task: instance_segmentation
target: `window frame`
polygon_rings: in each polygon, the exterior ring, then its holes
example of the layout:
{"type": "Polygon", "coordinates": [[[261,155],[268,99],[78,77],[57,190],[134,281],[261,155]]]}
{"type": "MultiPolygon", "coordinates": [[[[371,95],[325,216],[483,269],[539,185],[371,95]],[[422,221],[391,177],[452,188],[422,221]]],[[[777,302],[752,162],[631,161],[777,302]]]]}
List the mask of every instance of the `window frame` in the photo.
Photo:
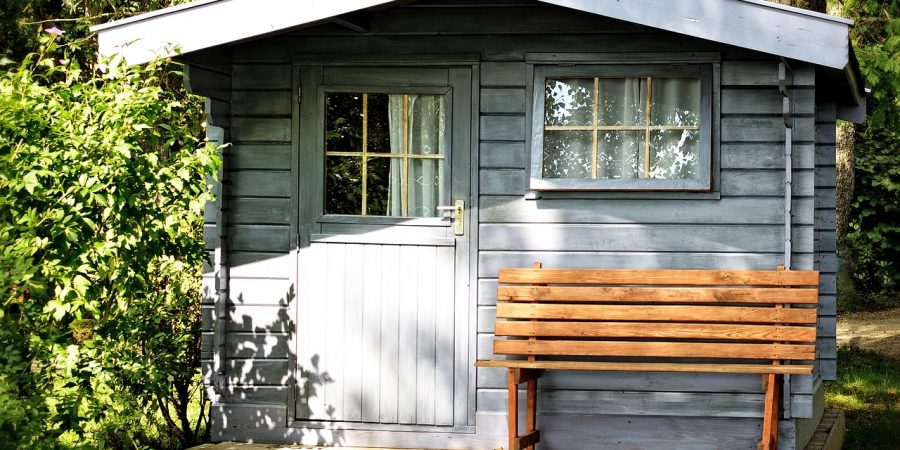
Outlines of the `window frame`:
{"type": "Polygon", "coordinates": [[[533,64],[533,77],[530,91],[531,101],[530,165],[529,188],[534,191],[633,192],[667,191],[672,192],[709,192],[715,190],[713,172],[715,167],[714,154],[714,79],[713,64],[708,63],[658,64],[648,62],[644,64],[533,64]],[[544,98],[544,87],[547,78],[583,77],[615,78],[634,77],[698,77],[700,81],[700,141],[699,178],[687,180],[635,179],[589,179],[543,178],[544,98]]]}
{"type": "MultiPolygon", "coordinates": [[[[383,224],[404,223],[414,219],[421,225],[430,225],[446,227],[450,226],[446,219],[440,215],[431,217],[405,216],[387,216],[360,214],[347,214],[327,213],[327,157],[325,148],[326,122],[326,95],[333,93],[356,94],[418,95],[438,95],[444,97],[446,110],[452,112],[452,97],[453,89],[449,86],[404,86],[392,83],[365,85],[331,84],[323,83],[317,86],[317,103],[320,125],[317,138],[320,150],[321,166],[322,197],[319,217],[321,222],[346,223],[344,222],[383,224]]],[[[447,116],[444,140],[443,174],[446,193],[450,193],[452,188],[452,116],[447,116]]]]}

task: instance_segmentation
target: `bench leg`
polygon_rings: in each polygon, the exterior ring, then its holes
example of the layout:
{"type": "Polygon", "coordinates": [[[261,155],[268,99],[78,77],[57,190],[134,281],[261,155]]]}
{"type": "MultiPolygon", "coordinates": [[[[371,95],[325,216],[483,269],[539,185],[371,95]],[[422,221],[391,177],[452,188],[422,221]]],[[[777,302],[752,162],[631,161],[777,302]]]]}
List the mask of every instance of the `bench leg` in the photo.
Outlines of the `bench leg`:
{"type": "Polygon", "coordinates": [[[766,374],[766,392],[763,422],[762,436],[759,447],[762,450],[777,450],[778,427],[781,379],[783,377],[779,374],[766,374]]]}
{"type": "Polygon", "coordinates": [[[536,428],[537,390],[537,378],[541,376],[542,372],[538,370],[508,368],[508,426],[509,450],[534,450],[534,446],[539,440],[539,432],[536,428]],[[526,382],[526,429],[524,434],[519,435],[518,430],[518,384],[526,382]]]}
{"type": "MultiPolygon", "coordinates": [[[[526,435],[530,434],[536,430],[537,388],[537,378],[527,380],[526,411],[526,435]]],[[[535,446],[533,444],[526,446],[526,450],[534,450],[535,446]]]]}
{"type": "Polygon", "coordinates": [[[517,369],[509,368],[508,371],[508,428],[509,450],[515,450],[518,434],[518,396],[517,369]]]}

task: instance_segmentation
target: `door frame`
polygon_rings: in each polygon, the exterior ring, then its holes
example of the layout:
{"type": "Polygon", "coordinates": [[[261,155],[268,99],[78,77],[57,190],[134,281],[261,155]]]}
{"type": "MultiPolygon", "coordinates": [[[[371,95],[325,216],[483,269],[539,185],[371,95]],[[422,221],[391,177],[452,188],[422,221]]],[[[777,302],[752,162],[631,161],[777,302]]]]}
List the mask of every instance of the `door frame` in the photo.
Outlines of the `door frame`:
{"type": "MultiPolygon", "coordinates": [[[[480,80],[479,59],[475,57],[449,62],[445,60],[375,61],[369,57],[362,57],[358,60],[349,57],[338,62],[326,58],[294,61],[292,75],[291,153],[292,193],[292,217],[291,242],[294,285],[299,281],[300,249],[310,245],[310,234],[314,234],[320,224],[319,217],[324,197],[324,183],[300,183],[301,166],[324,170],[324,156],[304,149],[317,148],[320,132],[301,134],[301,123],[311,124],[318,129],[324,128],[325,117],[320,110],[320,86],[325,84],[324,73],[327,68],[338,67],[392,68],[408,70],[418,68],[446,68],[448,72],[447,86],[459,86],[461,92],[452,94],[451,162],[453,170],[468,169],[465,222],[465,235],[457,239],[456,270],[466,276],[455,276],[455,296],[464,295],[466,299],[457,302],[455,313],[456,328],[461,334],[454,337],[454,384],[465,384],[465,389],[454,389],[454,426],[381,424],[358,422],[320,422],[297,419],[297,406],[301,385],[299,351],[299,287],[295,289],[298,294],[290,308],[293,321],[290,345],[288,393],[286,421],[289,427],[316,429],[344,429],[349,430],[475,433],[476,372],[474,365],[477,349],[477,290],[478,196],[479,92],[480,80]],[[462,153],[455,148],[464,147],[462,153]]],[[[459,191],[459,173],[451,177],[451,193],[459,191]]],[[[451,195],[447,201],[452,202],[460,197],[451,195]]],[[[371,87],[384,86],[384,81],[371,87]]]]}

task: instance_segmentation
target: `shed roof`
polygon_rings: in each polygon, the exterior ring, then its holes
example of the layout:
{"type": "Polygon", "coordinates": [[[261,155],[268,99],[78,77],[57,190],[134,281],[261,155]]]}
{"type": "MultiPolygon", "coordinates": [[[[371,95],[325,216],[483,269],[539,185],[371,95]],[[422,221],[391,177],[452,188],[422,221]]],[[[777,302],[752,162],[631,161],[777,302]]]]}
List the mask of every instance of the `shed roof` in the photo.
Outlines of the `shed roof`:
{"type": "MultiPolygon", "coordinates": [[[[848,34],[852,21],[837,17],[759,0],[538,0],[546,3],[621,20],[805,62],[844,72],[857,99],[862,93],[848,34]]],[[[144,63],[158,56],[172,56],[259,37],[298,27],[318,24],[359,10],[405,2],[396,0],[198,0],[190,3],[92,27],[99,35],[100,55],[110,56],[118,54],[132,64],[144,63]]]]}

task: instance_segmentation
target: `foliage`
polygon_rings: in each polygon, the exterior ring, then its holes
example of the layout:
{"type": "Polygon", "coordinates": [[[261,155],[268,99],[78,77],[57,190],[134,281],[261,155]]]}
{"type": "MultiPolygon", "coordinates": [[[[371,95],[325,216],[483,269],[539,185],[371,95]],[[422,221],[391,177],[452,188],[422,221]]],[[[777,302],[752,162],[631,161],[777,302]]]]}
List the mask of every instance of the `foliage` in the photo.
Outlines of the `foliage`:
{"type": "Polygon", "coordinates": [[[200,321],[200,269],[206,255],[202,243],[203,206],[209,195],[206,180],[218,167],[215,148],[198,140],[202,109],[198,99],[167,89],[167,81],[178,76],[177,67],[156,61],[143,68],[110,67],[104,74],[84,67],[83,49],[75,46],[60,47],[59,33],[42,36],[39,51],[0,75],[0,337],[0,441],[27,447],[68,447],[72,448],[168,446],[164,443],[150,443],[140,435],[123,435],[108,427],[144,428],[159,415],[182,446],[197,442],[202,421],[188,418],[188,403],[196,396],[200,321]]]}
{"type": "Polygon", "coordinates": [[[845,0],[844,14],[856,21],[852,37],[866,84],[872,91],[868,101],[868,117],[866,123],[859,127],[855,147],[855,196],[850,213],[850,227],[846,241],[853,263],[852,269],[858,288],[863,291],[892,296],[890,292],[900,289],[900,94],[900,3],[877,0],[845,0]]]}
{"type": "Polygon", "coordinates": [[[900,421],[900,361],[886,358],[878,354],[847,346],[843,346],[838,349],[838,380],[826,384],[826,406],[833,408],[844,408],[846,415],[847,433],[844,448],[863,449],[877,449],[900,448],[900,430],[897,426],[900,421]]]}

